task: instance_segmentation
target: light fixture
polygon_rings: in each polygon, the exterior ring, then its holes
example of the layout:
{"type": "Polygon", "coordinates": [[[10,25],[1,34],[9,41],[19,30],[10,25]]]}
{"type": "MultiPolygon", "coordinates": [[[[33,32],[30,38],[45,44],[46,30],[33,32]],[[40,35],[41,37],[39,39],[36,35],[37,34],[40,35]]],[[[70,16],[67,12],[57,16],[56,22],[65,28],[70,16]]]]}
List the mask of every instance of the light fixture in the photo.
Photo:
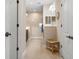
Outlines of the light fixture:
{"type": "Polygon", "coordinates": [[[52,4],[51,6],[50,4],[49,10],[51,11],[53,8],[52,4]]]}
{"type": "Polygon", "coordinates": [[[27,16],[28,16],[28,13],[24,14],[27,16]]]}
{"type": "Polygon", "coordinates": [[[50,4],[49,11],[53,11],[51,12],[55,11],[55,4],[52,4],[51,6],[50,4]]]}
{"type": "Polygon", "coordinates": [[[26,30],[31,28],[29,27],[31,26],[28,26],[27,25],[26,30]]]}

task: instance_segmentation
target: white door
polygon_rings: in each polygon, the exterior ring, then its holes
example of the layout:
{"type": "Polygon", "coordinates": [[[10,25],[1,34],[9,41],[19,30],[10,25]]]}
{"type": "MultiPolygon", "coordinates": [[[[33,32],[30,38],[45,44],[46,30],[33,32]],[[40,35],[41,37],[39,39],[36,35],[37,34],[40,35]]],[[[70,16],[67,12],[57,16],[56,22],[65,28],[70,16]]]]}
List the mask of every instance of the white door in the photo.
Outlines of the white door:
{"type": "Polygon", "coordinates": [[[64,59],[73,59],[73,39],[68,37],[68,36],[73,37],[73,1],[71,0],[65,0],[64,2],[63,0],[62,11],[62,26],[63,24],[62,31],[62,45],[63,45],[62,49],[62,53],[64,57],[64,59]]]}
{"type": "Polygon", "coordinates": [[[16,28],[17,20],[17,5],[16,0],[5,0],[5,32],[8,34],[10,35],[5,36],[5,52],[6,50],[5,54],[5,58],[8,59],[16,59],[17,57],[16,46],[17,48],[17,26],[16,28]],[[7,32],[8,32],[9,33],[7,33],[7,32]]]}

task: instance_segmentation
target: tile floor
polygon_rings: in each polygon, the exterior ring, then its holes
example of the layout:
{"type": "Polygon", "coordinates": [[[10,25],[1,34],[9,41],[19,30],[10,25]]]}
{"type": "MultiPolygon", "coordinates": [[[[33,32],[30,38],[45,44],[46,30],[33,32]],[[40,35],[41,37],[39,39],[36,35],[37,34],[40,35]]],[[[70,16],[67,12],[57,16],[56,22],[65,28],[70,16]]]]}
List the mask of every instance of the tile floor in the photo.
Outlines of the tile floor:
{"type": "Polygon", "coordinates": [[[28,41],[27,44],[26,48],[23,54],[22,59],[61,59],[59,55],[60,54],[53,54],[44,47],[43,48],[42,41],[41,39],[32,39],[28,41]]]}

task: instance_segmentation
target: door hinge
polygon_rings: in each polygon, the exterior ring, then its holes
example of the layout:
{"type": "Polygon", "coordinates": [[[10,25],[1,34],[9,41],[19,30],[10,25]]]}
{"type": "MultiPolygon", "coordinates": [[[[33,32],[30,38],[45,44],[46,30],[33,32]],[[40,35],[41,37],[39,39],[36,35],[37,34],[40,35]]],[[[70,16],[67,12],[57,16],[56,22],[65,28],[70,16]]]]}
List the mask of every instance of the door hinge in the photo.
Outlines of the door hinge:
{"type": "Polygon", "coordinates": [[[19,47],[17,47],[16,50],[19,51],[19,47]]]}
{"type": "Polygon", "coordinates": [[[62,23],[61,25],[61,29],[63,27],[62,23]]]}
{"type": "Polygon", "coordinates": [[[19,24],[17,24],[17,27],[19,27],[19,24]]]}
{"type": "Polygon", "coordinates": [[[17,5],[19,2],[19,0],[17,0],[17,5]]]}
{"type": "Polygon", "coordinates": [[[62,48],[62,45],[60,45],[60,48],[62,48]]]}
{"type": "Polygon", "coordinates": [[[62,57],[61,55],[62,59],[64,59],[63,55],[62,57]]]}
{"type": "Polygon", "coordinates": [[[62,8],[62,3],[61,6],[62,8]]]}

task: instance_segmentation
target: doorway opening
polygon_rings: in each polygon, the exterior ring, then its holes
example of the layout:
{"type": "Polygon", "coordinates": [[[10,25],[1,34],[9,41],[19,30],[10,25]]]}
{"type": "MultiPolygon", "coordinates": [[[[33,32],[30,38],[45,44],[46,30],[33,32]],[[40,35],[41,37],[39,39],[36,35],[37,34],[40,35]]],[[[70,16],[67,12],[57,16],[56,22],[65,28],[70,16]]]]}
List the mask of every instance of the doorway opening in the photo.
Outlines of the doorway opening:
{"type": "MultiPolygon", "coordinates": [[[[23,54],[22,54],[18,56],[24,55],[21,57],[26,58],[37,58],[37,59],[41,57],[42,58],[46,59],[47,58],[49,59],[52,58],[50,59],[54,58],[53,55],[54,53],[54,55],[57,54],[57,58],[61,58],[59,55],[59,46],[60,44],[58,39],[57,26],[56,10],[56,0],[49,0],[51,1],[46,0],[42,1],[44,0],[25,0],[24,4],[25,2],[25,4],[23,8],[25,9],[23,11],[24,15],[23,13],[24,20],[22,20],[21,19],[20,24],[26,23],[23,25],[22,26],[22,27],[19,28],[21,28],[20,31],[22,28],[23,27],[23,30],[25,31],[24,38],[24,42],[22,38],[21,40],[20,38],[20,43],[18,43],[22,45],[19,45],[22,47],[21,50],[23,54]],[[25,44],[21,44],[23,41],[24,43],[25,44]],[[47,55],[49,56],[46,57],[46,55],[47,55]],[[45,53],[40,53],[43,52],[45,53]],[[29,57],[26,56],[28,55],[29,57]],[[24,49],[23,47],[24,45],[24,49]],[[45,55],[45,58],[44,56],[45,55]],[[36,56],[38,57],[35,57],[36,56]]],[[[18,35],[21,36],[21,35],[22,34],[18,35]]],[[[21,16],[22,18],[22,15],[21,16]]]]}

